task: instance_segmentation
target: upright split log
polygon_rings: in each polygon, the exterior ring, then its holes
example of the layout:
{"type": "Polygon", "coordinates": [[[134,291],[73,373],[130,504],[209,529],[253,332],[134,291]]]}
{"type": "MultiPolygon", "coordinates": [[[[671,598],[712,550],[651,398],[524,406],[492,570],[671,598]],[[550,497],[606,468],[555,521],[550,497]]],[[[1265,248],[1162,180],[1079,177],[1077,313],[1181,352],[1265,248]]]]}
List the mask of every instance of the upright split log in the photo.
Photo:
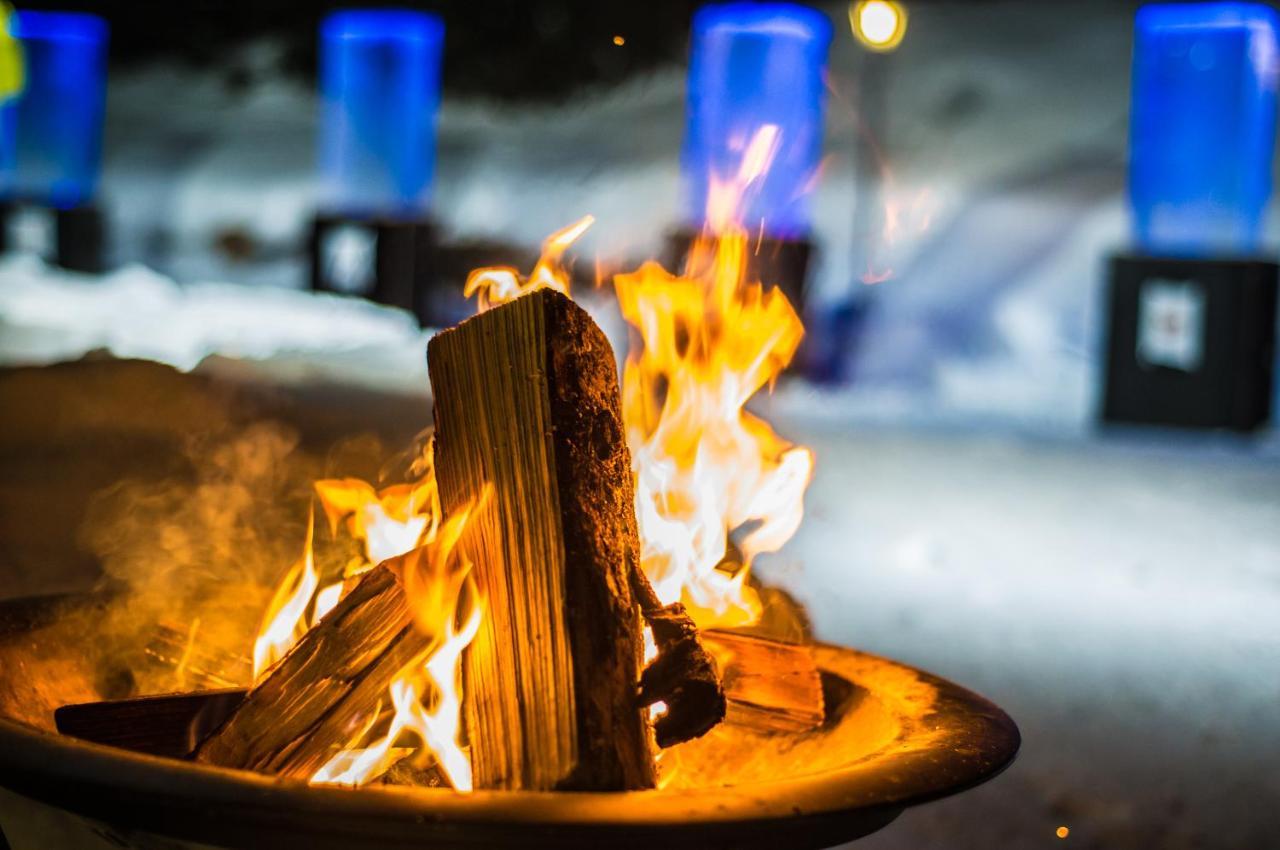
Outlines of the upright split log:
{"type": "Polygon", "coordinates": [[[494,485],[494,502],[472,520],[460,544],[472,561],[488,610],[464,663],[467,725],[476,788],[621,790],[651,787],[655,780],[648,735],[635,691],[642,648],[637,607],[629,581],[639,558],[629,454],[624,441],[614,355],[606,338],[584,311],[557,293],[543,290],[490,310],[434,337],[427,350],[435,402],[436,469],[445,512],[455,511],[477,497],[486,481],[494,485]]]}

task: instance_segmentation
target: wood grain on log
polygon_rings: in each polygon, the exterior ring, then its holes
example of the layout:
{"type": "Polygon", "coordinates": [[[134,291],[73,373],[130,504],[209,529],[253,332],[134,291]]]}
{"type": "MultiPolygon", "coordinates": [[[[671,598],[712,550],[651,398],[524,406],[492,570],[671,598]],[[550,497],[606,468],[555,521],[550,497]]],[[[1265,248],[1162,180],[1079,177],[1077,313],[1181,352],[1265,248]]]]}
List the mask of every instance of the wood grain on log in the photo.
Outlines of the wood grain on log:
{"type": "Polygon", "coordinates": [[[472,562],[488,610],[464,663],[467,723],[476,788],[618,790],[651,787],[655,780],[647,729],[635,695],[641,649],[639,614],[629,582],[639,558],[629,453],[624,441],[614,355],[606,338],[583,310],[558,293],[542,290],[490,310],[432,338],[427,352],[435,400],[437,473],[445,512],[455,511],[477,498],[486,481],[494,487],[494,503],[472,520],[460,544],[472,562]]]}
{"type": "Polygon", "coordinates": [[[726,723],[765,731],[802,732],[821,726],[825,716],[824,700],[820,675],[810,646],[783,642],[762,637],[708,629],[702,633],[704,641],[720,665],[727,702],[726,723]]]}
{"type": "Polygon", "coordinates": [[[346,745],[384,695],[392,679],[410,662],[426,650],[431,640],[414,627],[409,606],[392,567],[395,560],[366,573],[352,591],[267,672],[227,721],[195,750],[196,761],[306,779],[346,745]]]}

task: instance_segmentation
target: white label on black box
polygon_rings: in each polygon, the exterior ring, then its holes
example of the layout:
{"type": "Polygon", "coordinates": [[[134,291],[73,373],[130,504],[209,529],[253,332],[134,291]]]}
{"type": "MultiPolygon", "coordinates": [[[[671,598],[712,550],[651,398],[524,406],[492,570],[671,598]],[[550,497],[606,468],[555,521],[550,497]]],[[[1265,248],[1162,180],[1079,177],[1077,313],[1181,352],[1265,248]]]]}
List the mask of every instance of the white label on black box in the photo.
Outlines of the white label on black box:
{"type": "Polygon", "coordinates": [[[1203,288],[1194,281],[1178,281],[1163,279],[1150,279],[1143,282],[1139,290],[1136,356],[1140,364],[1171,368],[1189,372],[1197,370],[1202,363],[1204,347],[1204,332],[1205,294],[1203,288]]]}
{"type": "Polygon", "coordinates": [[[332,228],[323,233],[319,252],[323,279],[336,291],[348,294],[367,295],[372,291],[375,280],[376,247],[377,237],[375,228],[353,224],[343,224],[332,228]]]}
{"type": "Polygon", "coordinates": [[[52,261],[55,251],[55,238],[56,228],[55,211],[47,207],[30,205],[21,205],[14,209],[7,221],[7,243],[14,252],[34,255],[52,261]]]}

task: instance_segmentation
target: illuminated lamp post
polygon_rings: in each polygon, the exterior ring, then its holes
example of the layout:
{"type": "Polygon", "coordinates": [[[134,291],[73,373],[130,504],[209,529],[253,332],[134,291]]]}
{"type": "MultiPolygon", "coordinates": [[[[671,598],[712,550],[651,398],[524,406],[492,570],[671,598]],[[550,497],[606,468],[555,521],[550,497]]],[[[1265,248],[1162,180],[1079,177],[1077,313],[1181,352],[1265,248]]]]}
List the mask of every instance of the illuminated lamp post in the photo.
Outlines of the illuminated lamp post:
{"type": "Polygon", "coordinates": [[[854,200],[851,244],[852,268],[857,270],[847,302],[826,316],[828,326],[819,338],[830,340],[826,351],[814,355],[813,361],[826,364],[825,376],[837,381],[846,379],[851,348],[856,354],[857,335],[872,310],[879,290],[867,284],[873,271],[881,267],[876,255],[883,249],[888,215],[884,193],[885,165],[882,152],[889,137],[889,109],[887,93],[895,52],[904,40],[908,19],[906,7],[893,0],[855,0],[848,5],[848,18],[851,32],[861,47],[856,71],[854,108],[857,116],[854,144],[854,200]]]}
{"type": "Polygon", "coordinates": [[[1129,180],[1133,251],[1111,259],[1106,383],[1102,408],[1105,421],[1252,430],[1270,419],[1277,284],[1277,263],[1260,255],[1262,218],[1270,195],[1280,57],[1280,14],[1261,3],[1150,4],[1137,11],[1132,72],[1129,180]]]}
{"type": "Polygon", "coordinates": [[[314,226],[311,244],[312,285],[315,289],[360,295],[414,312],[423,322],[450,322],[431,305],[435,237],[429,213],[434,166],[436,119],[440,98],[444,24],[436,15],[406,10],[340,10],[325,17],[320,28],[320,87],[321,109],[319,141],[321,204],[314,226]]]}
{"type": "Polygon", "coordinates": [[[100,169],[103,119],[105,114],[107,26],[103,18],[83,13],[19,11],[10,24],[23,52],[22,89],[2,123],[12,122],[13,169],[6,196],[15,207],[6,215],[5,246],[19,241],[40,252],[66,268],[94,273],[103,269],[104,229],[102,213],[95,202],[100,169]]]}
{"type": "Polygon", "coordinates": [[[687,86],[687,115],[681,162],[683,205],[680,226],[670,239],[674,263],[681,264],[694,237],[707,227],[707,201],[712,179],[727,180],[739,171],[747,146],[763,126],[777,127],[774,155],[768,171],[746,192],[736,220],[762,244],[751,253],[749,274],[762,282],[780,285],[799,310],[803,308],[803,291],[812,247],[810,220],[811,190],[817,178],[823,143],[826,60],[833,29],[828,18],[815,9],[786,3],[734,3],[702,7],[694,16],[687,86]]]}

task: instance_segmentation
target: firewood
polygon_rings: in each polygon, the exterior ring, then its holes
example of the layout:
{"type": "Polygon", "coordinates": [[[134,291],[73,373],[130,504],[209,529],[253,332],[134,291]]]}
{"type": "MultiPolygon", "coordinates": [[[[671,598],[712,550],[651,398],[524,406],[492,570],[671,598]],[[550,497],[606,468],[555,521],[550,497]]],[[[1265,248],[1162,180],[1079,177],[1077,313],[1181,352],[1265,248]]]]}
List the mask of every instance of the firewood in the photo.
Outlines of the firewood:
{"type": "Polygon", "coordinates": [[[83,740],[155,755],[186,758],[209,731],[218,726],[244,700],[246,689],[225,689],[213,691],[158,695],[62,706],[54,711],[55,726],[60,733],[83,740]]]}
{"type": "Polygon", "coordinates": [[[726,723],[766,732],[803,732],[821,726],[826,718],[821,678],[810,647],[757,636],[718,630],[708,630],[702,633],[704,641],[720,663],[727,702],[726,723]]]}
{"type": "Polygon", "coordinates": [[[307,779],[341,749],[384,696],[394,676],[429,647],[429,638],[414,627],[410,608],[394,571],[395,559],[366,573],[347,596],[270,669],[223,725],[201,743],[194,754],[197,761],[307,779]]]}
{"type": "Polygon", "coordinates": [[[447,515],[476,499],[487,481],[495,488],[491,507],[473,519],[461,541],[486,602],[485,620],[464,661],[465,711],[476,788],[618,790],[653,787],[655,776],[648,735],[636,688],[641,651],[640,617],[629,580],[639,558],[629,454],[624,441],[614,355],[606,338],[583,310],[558,293],[542,290],[487,311],[430,340],[427,359],[435,398],[435,456],[443,506],[447,515]]]}
{"type": "Polygon", "coordinates": [[[176,681],[175,686],[178,690],[204,692],[234,688],[251,678],[252,658],[243,654],[217,650],[193,641],[190,628],[184,628],[170,622],[160,622],[142,652],[158,672],[162,671],[176,681]]]}
{"type": "Polygon", "coordinates": [[[632,572],[632,586],[645,619],[653,633],[659,656],[642,672],[640,684],[640,703],[647,705],[660,701],[667,707],[653,724],[657,745],[664,748],[699,737],[725,718],[726,699],[716,663],[701,641],[695,623],[680,602],[664,606],[641,569],[637,568],[632,572]]]}

